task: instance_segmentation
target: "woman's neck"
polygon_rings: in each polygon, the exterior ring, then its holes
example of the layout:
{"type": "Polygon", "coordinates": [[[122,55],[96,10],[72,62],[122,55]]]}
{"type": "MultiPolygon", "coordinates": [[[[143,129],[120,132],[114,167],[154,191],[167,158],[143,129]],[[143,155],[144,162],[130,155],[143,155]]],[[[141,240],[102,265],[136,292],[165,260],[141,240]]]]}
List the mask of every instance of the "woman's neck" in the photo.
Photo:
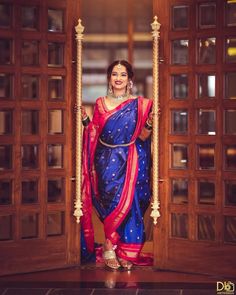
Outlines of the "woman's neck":
{"type": "Polygon", "coordinates": [[[122,100],[127,99],[128,97],[127,93],[123,91],[115,91],[111,94],[108,94],[108,97],[113,98],[111,99],[122,100]]]}
{"type": "Polygon", "coordinates": [[[127,93],[122,90],[121,91],[117,90],[113,92],[114,96],[116,97],[125,96],[126,94],[127,93]]]}

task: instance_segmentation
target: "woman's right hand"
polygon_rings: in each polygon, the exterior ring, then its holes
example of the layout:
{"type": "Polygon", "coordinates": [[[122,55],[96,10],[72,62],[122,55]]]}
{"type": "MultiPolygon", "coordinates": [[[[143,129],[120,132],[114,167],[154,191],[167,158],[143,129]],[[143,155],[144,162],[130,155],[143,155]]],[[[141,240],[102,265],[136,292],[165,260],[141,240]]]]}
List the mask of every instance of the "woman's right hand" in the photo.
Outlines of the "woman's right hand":
{"type": "Polygon", "coordinates": [[[79,111],[79,109],[81,109],[82,120],[86,119],[88,116],[86,112],[85,107],[81,105],[80,107],[76,104],[74,106],[74,111],[75,113],[79,111]]]}
{"type": "Polygon", "coordinates": [[[81,110],[82,120],[86,119],[88,116],[87,114],[84,106],[79,107],[81,108],[81,110]]]}

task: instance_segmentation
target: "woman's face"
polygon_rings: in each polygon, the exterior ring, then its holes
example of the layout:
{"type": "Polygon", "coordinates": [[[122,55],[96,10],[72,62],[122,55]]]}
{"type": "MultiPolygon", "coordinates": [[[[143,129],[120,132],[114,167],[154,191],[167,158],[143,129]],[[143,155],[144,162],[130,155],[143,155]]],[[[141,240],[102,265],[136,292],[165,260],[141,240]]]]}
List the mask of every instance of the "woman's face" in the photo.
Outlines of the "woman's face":
{"type": "Polygon", "coordinates": [[[110,83],[113,89],[113,91],[117,91],[121,92],[123,89],[124,93],[126,92],[126,88],[128,83],[128,74],[125,66],[119,64],[115,66],[114,67],[112,71],[110,79],[110,83]]]}

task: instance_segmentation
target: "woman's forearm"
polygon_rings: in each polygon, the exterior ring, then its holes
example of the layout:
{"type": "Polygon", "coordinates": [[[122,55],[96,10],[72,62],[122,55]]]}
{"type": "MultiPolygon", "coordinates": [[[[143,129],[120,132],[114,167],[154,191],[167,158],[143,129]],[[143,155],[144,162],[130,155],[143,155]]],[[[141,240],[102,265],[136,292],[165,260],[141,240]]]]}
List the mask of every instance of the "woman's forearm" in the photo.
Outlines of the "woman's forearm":
{"type": "Polygon", "coordinates": [[[148,137],[149,139],[150,134],[151,136],[152,129],[148,129],[145,127],[144,126],[139,136],[139,138],[143,141],[145,141],[148,137]]]}

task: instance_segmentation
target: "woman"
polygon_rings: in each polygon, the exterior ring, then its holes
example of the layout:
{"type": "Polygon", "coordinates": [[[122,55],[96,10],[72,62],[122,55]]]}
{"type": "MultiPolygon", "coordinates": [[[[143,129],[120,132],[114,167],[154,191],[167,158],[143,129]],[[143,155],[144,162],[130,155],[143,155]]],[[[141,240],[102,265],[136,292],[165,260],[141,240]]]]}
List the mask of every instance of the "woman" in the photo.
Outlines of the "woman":
{"type": "Polygon", "coordinates": [[[107,72],[108,86],[108,96],[97,98],[91,123],[83,107],[82,114],[84,129],[82,197],[83,205],[83,215],[81,221],[83,232],[82,241],[88,253],[94,253],[94,246],[93,229],[91,219],[92,203],[95,208],[99,217],[103,223],[106,240],[103,247],[103,256],[106,266],[112,269],[124,268],[130,269],[134,263],[138,264],[141,260],[140,253],[145,240],[143,217],[150,200],[150,137],[152,126],[152,118],[151,111],[152,101],[141,97],[135,97],[131,95],[133,73],[132,66],[126,61],[122,60],[113,62],[108,68],[107,72]]]}

